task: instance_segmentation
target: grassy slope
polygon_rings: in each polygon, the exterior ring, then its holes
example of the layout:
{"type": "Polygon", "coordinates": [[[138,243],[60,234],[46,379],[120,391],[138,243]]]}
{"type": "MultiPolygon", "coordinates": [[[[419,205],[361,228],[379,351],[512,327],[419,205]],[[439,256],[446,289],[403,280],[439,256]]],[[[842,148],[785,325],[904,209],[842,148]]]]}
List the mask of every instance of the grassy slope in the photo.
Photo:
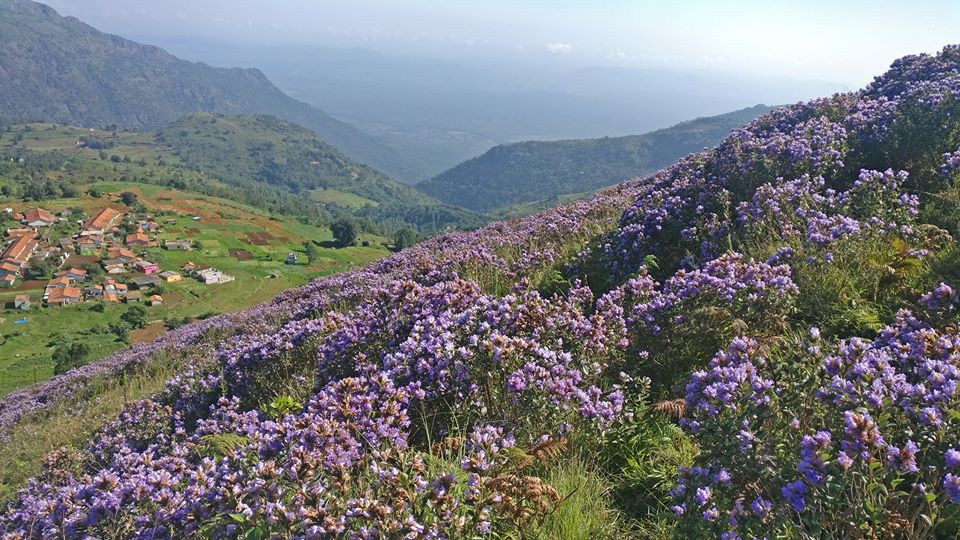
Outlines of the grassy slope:
{"type": "MultiPolygon", "coordinates": [[[[175,225],[168,225],[158,238],[190,238],[201,241],[203,249],[191,252],[171,252],[158,248],[147,249],[151,258],[164,269],[176,270],[186,261],[213,266],[235,276],[238,280],[225,284],[208,286],[191,279],[164,285],[165,303],[161,306],[147,307],[148,321],[200,316],[212,312],[236,311],[273,297],[281,291],[304,284],[310,278],[332,273],[369,262],[386,254],[382,237],[364,236],[372,247],[333,248],[329,230],[283,218],[273,218],[253,208],[231,201],[182,192],[151,185],[117,182],[92,184],[104,192],[135,191],[150,210],[182,212],[175,225]],[[246,238],[247,232],[267,232],[276,239],[266,246],[251,245],[246,238]],[[308,266],[304,245],[307,240],[318,242],[318,259],[308,266]],[[253,257],[249,260],[239,260],[229,254],[230,249],[246,250],[253,257]],[[286,265],[285,260],[288,252],[297,253],[298,265],[286,265]],[[189,216],[196,214],[202,216],[201,222],[194,222],[189,216]]],[[[108,304],[104,313],[92,312],[90,302],[62,308],[36,309],[26,314],[9,310],[0,312],[0,395],[51,376],[53,365],[50,355],[53,347],[65,341],[81,341],[90,345],[93,352],[91,359],[99,358],[126,346],[107,332],[96,332],[97,328],[116,321],[127,308],[124,304],[108,304]],[[27,316],[28,324],[14,325],[21,316],[27,316]]],[[[116,198],[105,196],[99,200],[90,197],[44,201],[43,207],[54,210],[79,206],[91,211],[116,198]]],[[[10,291],[0,290],[0,302],[7,303],[17,294],[29,294],[35,303],[39,303],[43,289],[10,291]]],[[[162,329],[161,323],[131,334],[131,341],[153,339],[162,329]]],[[[22,209],[29,205],[16,201],[0,201],[2,205],[22,209]]]]}

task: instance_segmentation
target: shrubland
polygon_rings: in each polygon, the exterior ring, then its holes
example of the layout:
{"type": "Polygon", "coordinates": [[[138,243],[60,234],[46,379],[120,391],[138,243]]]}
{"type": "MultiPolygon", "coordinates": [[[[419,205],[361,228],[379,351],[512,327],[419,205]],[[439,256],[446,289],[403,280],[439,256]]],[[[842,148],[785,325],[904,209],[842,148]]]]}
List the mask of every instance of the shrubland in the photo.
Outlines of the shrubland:
{"type": "Polygon", "coordinates": [[[754,538],[955,538],[960,497],[958,274],[955,241],[960,167],[960,48],[951,45],[938,54],[904,57],[864,90],[778,109],[731,134],[718,148],[692,155],[648,178],[631,180],[587,200],[522,219],[428,240],[366,267],[315,281],[250,310],[183,326],[162,338],[0,400],[0,424],[12,442],[25,427],[55,423],[105,382],[160,366],[174,374],[158,393],[147,386],[87,441],[54,449],[8,503],[0,522],[10,537],[433,538],[754,538]]]}

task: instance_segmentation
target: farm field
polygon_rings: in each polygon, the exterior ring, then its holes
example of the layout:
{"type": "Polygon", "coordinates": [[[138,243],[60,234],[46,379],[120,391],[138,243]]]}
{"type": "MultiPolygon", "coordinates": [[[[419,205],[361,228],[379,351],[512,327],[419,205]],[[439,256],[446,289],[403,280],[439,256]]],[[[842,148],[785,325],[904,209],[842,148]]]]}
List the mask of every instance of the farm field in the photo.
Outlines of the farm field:
{"type": "MultiPolygon", "coordinates": [[[[236,278],[233,282],[207,285],[185,275],[182,281],[162,284],[163,305],[145,307],[149,324],[144,328],[130,331],[130,343],[153,340],[167,330],[167,323],[242,309],[270,299],[285,289],[302,285],[311,279],[368,263],[387,254],[383,238],[367,235],[360,236],[369,246],[334,247],[330,230],[283,217],[276,217],[238,202],[156,186],[128,182],[112,181],[91,183],[85,190],[96,189],[101,195],[43,201],[43,207],[54,212],[78,207],[89,213],[105,206],[124,209],[118,195],[125,191],[133,192],[149,211],[155,213],[164,228],[156,235],[161,245],[167,239],[188,239],[196,242],[197,248],[188,252],[169,251],[160,247],[146,248],[147,258],[159,264],[161,269],[177,271],[188,262],[217,269],[236,278]],[[309,265],[304,244],[309,241],[316,246],[317,258],[309,265]],[[297,264],[286,264],[288,253],[296,254],[297,264]]],[[[51,355],[55,347],[64,343],[82,342],[90,348],[89,362],[128,346],[108,330],[130,306],[124,303],[104,304],[102,313],[92,309],[99,303],[89,301],[62,307],[40,307],[45,281],[27,282],[13,289],[0,289],[0,395],[52,376],[54,364],[51,355]],[[33,307],[27,312],[11,310],[15,295],[30,296],[33,307]]],[[[22,211],[34,204],[0,199],[0,205],[22,211]]]]}

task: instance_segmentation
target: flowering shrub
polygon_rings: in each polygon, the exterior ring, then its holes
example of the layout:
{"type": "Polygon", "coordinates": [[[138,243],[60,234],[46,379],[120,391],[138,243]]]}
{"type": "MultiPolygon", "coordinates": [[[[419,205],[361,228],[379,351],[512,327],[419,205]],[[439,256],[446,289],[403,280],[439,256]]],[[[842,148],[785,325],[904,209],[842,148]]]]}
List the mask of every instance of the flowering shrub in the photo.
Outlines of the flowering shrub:
{"type": "Polygon", "coordinates": [[[317,280],[247,311],[203,321],[0,400],[0,432],[62,404],[81,403],[99,381],[164,361],[177,371],[162,392],[129,406],[80,449],[53,451],[42,471],[0,513],[0,526],[10,538],[338,537],[445,538],[524,535],[558,519],[577,488],[561,491],[556,464],[569,451],[580,464],[602,455],[617,479],[619,507],[646,511],[633,525],[659,523],[667,508],[681,537],[922,537],[955,535],[960,491],[958,294],[953,286],[959,254],[946,230],[957,225],[944,204],[956,178],[960,79],[960,47],[947,47],[941,54],[903,58],[865,90],[778,109],[735,132],[718,148],[691,155],[644,180],[633,180],[586,200],[531,217],[431,239],[361,269],[317,280]],[[663,478],[664,463],[684,463],[676,477],[663,478]],[[648,411],[646,396],[664,400],[648,411]]]}
{"type": "Polygon", "coordinates": [[[862,534],[924,537],[933,533],[938,517],[956,511],[950,506],[960,501],[956,486],[957,440],[953,436],[960,399],[956,392],[960,368],[960,338],[955,329],[937,329],[908,311],[902,311],[894,324],[882,330],[874,341],[850,337],[829,350],[814,328],[806,340],[780,352],[763,354],[755,341],[738,338],[712,361],[708,370],[694,373],[687,387],[685,425],[704,449],[698,466],[682,471],[682,482],[675,492],[677,514],[683,517],[689,529],[748,537],[777,531],[787,535],[849,537],[862,534]]]}

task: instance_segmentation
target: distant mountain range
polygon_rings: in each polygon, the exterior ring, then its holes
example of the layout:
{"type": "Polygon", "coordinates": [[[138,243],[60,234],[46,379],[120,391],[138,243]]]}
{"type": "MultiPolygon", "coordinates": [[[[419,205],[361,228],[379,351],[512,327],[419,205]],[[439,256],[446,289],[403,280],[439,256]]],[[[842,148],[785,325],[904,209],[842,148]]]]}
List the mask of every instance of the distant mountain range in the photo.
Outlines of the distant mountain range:
{"type": "Polygon", "coordinates": [[[687,121],[668,128],[640,135],[591,139],[551,141],[530,141],[496,146],[480,156],[462,163],[418,185],[418,189],[448,203],[481,212],[489,212],[508,206],[552,199],[560,196],[591,191],[614,184],[624,179],[645,175],[675,161],[686,154],[717,145],[733,129],[744,125],[773,108],[765,105],[757,105],[726,114],[687,121]]]}
{"type": "Polygon", "coordinates": [[[0,118],[9,121],[46,120],[93,127],[116,126],[123,129],[148,129],[162,127],[188,113],[200,111],[224,114],[268,114],[309,128],[354,159],[393,175],[409,176],[409,160],[376,138],[365,134],[352,125],[337,120],[321,110],[287,96],[256,69],[218,68],[182,60],[157,47],[144,45],[116,36],[103,33],[73,17],[63,17],[50,7],[27,0],[0,0],[0,118]]]}

